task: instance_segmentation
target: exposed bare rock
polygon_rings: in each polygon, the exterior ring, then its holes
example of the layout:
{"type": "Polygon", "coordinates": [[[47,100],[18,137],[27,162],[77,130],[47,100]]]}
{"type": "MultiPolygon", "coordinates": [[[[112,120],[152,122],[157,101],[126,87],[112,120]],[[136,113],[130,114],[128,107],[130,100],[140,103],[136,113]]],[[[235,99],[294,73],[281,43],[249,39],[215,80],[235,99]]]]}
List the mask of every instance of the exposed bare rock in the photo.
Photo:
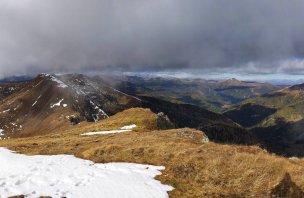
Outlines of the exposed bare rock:
{"type": "Polygon", "coordinates": [[[209,139],[205,133],[201,131],[187,128],[183,128],[185,129],[178,129],[176,133],[176,136],[179,137],[187,137],[192,139],[196,141],[197,142],[201,143],[201,142],[205,143],[209,142],[209,139]]]}
{"type": "Polygon", "coordinates": [[[289,173],[286,173],[284,177],[278,185],[274,187],[271,193],[271,197],[274,198],[302,198],[304,197],[304,193],[300,187],[299,187],[292,181],[290,176],[289,173]]]}
{"type": "Polygon", "coordinates": [[[159,112],[157,115],[157,125],[160,130],[172,129],[175,128],[174,124],[171,122],[167,115],[166,116],[163,112],[159,112]]]}

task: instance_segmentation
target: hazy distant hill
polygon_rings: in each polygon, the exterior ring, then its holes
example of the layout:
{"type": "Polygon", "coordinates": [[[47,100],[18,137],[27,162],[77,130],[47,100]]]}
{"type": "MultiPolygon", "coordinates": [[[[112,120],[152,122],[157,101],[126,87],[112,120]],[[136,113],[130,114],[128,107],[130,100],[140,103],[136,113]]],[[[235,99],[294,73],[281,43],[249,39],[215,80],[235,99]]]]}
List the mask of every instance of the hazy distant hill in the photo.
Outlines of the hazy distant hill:
{"type": "Polygon", "coordinates": [[[183,103],[196,105],[217,112],[221,112],[228,107],[244,100],[281,89],[283,87],[272,85],[267,83],[247,82],[239,81],[235,79],[225,80],[216,80],[189,79],[167,78],[146,78],[134,76],[128,76],[124,77],[102,77],[106,82],[112,83],[113,86],[122,91],[131,94],[133,94],[156,97],[165,100],[177,103],[183,103]]]}
{"type": "Polygon", "coordinates": [[[223,114],[225,115],[243,126],[248,128],[263,141],[265,146],[271,151],[288,155],[304,155],[304,119],[303,121],[304,113],[304,84],[301,84],[280,90],[276,92],[249,99],[245,101],[226,112],[223,114]]]}
{"type": "Polygon", "coordinates": [[[12,83],[19,82],[28,81],[34,78],[35,77],[24,75],[20,75],[22,76],[13,76],[7,77],[0,79],[0,83],[10,83],[14,82],[12,83]]]}

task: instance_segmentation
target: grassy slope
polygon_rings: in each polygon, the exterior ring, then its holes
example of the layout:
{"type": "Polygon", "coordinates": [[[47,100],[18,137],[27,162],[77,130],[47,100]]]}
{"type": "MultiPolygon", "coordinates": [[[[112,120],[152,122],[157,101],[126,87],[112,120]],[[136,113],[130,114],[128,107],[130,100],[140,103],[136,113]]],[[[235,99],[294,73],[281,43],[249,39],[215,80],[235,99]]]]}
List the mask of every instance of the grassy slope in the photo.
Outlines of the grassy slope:
{"type": "MultiPolygon", "coordinates": [[[[262,112],[270,108],[278,110],[272,114],[265,117],[254,125],[249,126],[252,127],[267,127],[276,125],[278,120],[282,120],[285,122],[295,122],[300,120],[304,117],[304,113],[302,110],[304,107],[304,96],[302,91],[291,91],[287,89],[284,89],[275,93],[267,94],[254,98],[248,99],[233,107],[229,110],[225,112],[225,115],[230,115],[228,114],[233,112],[238,111],[246,106],[251,105],[254,107],[256,105],[263,107],[264,106],[265,108],[262,112]]],[[[246,109],[246,116],[249,116],[247,112],[250,111],[255,111],[258,109],[250,109],[252,110],[246,109]]],[[[240,118],[237,119],[245,119],[241,114],[235,116],[240,118]]],[[[233,120],[239,123],[242,121],[235,119],[233,120]]]]}
{"type": "Polygon", "coordinates": [[[72,154],[78,157],[91,160],[95,162],[127,162],[142,163],[167,166],[162,175],[157,177],[162,182],[173,186],[176,189],[169,193],[171,197],[243,197],[256,196],[261,197],[267,196],[272,188],[282,179],[286,172],[290,173],[293,181],[304,190],[304,160],[291,160],[266,153],[265,151],[255,146],[241,146],[216,144],[211,142],[207,143],[202,141],[203,137],[203,133],[199,131],[191,129],[177,129],[164,131],[152,130],[155,126],[155,115],[148,110],[136,108],[121,113],[106,120],[91,125],[88,123],[82,124],[62,132],[50,135],[0,141],[0,146],[9,148],[18,152],[31,155],[38,154],[72,154]],[[116,129],[126,124],[132,123],[138,124],[139,128],[133,132],[83,137],[78,134],[93,130],[116,129]]]}
{"type": "Polygon", "coordinates": [[[133,130],[138,131],[157,130],[157,116],[150,109],[136,108],[132,108],[118,113],[114,115],[107,119],[101,120],[98,122],[93,123],[91,122],[82,122],[79,124],[74,126],[70,125],[68,128],[64,129],[63,133],[68,132],[66,133],[71,133],[75,132],[75,133],[92,131],[107,130],[112,130],[119,129],[126,125],[135,124],[138,126],[133,130]]]}
{"type": "Polygon", "coordinates": [[[236,122],[250,129],[253,134],[260,140],[262,146],[268,150],[286,156],[304,156],[303,148],[304,148],[303,134],[304,120],[303,122],[304,114],[303,110],[304,106],[304,94],[303,90],[295,90],[288,88],[277,92],[246,100],[238,106],[225,113],[226,116],[231,118],[236,122]],[[274,112],[269,111],[269,109],[274,109],[274,112]],[[250,121],[250,125],[245,125],[250,121]]]}

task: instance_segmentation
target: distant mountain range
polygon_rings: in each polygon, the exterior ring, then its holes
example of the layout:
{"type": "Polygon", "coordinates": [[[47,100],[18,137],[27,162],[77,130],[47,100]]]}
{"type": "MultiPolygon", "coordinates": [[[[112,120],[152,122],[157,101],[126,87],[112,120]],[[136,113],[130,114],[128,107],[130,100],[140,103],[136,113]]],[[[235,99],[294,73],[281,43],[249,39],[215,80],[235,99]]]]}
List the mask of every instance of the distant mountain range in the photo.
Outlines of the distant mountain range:
{"type": "Polygon", "coordinates": [[[106,118],[124,110],[135,107],[142,107],[151,109],[156,114],[163,112],[169,119],[175,128],[189,127],[199,129],[205,132],[210,139],[216,142],[243,144],[259,144],[270,151],[287,156],[304,155],[304,134],[302,130],[304,126],[304,84],[295,85],[288,88],[273,85],[266,83],[249,82],[239,81],[235,79],[225,80],[191,80],[172,78],[146,78],[134,76],[100,76],[90,77],[79,74],[54,75],[48,74],[42,74],[32,79],[23,81],[1,83],[0,88],[0,120],[1,138],[24,137],[52,133],[61,129],[65,129],[84,121],[93,122],[106,118]]]}
{"type": "Polygon", "coordinates": [[[18,76],[11,76],[0,79],[0,83],[4,83],[17,82],[21,82],[30,80],[34,78],[33,76],[27,75],[20,75],[18,76]]]}
{"type": "Polygon", "coordinates": [[[91,77],[79,74],[56,75],[52,74],[40,74],[34,78],[23,81],[0,83],[0,145],[20,153],[31,155],[45,155],[72,154],[79,158],[91,160],[96,163],[121,162],[161,165],[166,168],[157,178],[163,183],[171,186],[175,189],[169,193],[170,197],[303,197],[304,193],[301,184],[303,176],[303,160],[295,157],[304,155],[303,111],[304,103],[304,83],[287,88],[261,83],[240,81],[233,79],[222,81],[189,80],[181,79],[145,78],[133,76],[99,76],[91,77]],[[193,99],[191,94],[198,94],[196,101],[190,100],[187,96],[193,99]],[[269,154],[268,150],[281,156],[269,154]],[[286,156],[294,158],[280,157],[286,156]]]}
{"type": "Polygon", "coordinates": [[[255,97],[266,93],[270,93],[282,89],[282,86],[278,86],[267,83],[250,82],[240,81],[235,79],[225,80],[213,80],[191,79],[167,78],[163,78],[159,77],[155,78],[132,76],[115,77],[111,76],[102,76],[101,78],[108,83],[120,90],[127,93],[145,96],[150,96],[177,103],[193,104],[216,112],[221,112],[233,105],[243,101],[249,98],[255,97]]]}
{"type": "MultiPolygon", "coordinates": [[[[78,74],[70,74],[58,76],[49,74],[42,74],[31,80],[13,83],[7,83],[0,85],[0,95],[2,98],[0,105],[0,129],[4,130],[2,138],[22,137],[45,134],[51,133],[60,129],[67,128],[82,121],[95,122],[108,117],[124,110],[134,107],[142,107],[149,108],[155,113],[163,112],[171,120],[175,127],[190,127],[203,130],[208,135],[211,140],[222,142],[246,144],[253,144],[255,140],[251,133],[228,118],[218,113],[213,112],[200,106],[173,101],[168,98],[158,97],[153,97],[148,94],[141,94],[125,89],[120,89],[122,85],[126,85],[131,84],[131,89],[134,85],[135,77],[131,77],[129,81],[117,81],[119,86],[114,86],[113,79],[109,80],[98,77],[90,77],[78,74]]],[[[165,93],[167,87],[171,89],[176,86],[180,87],[184,86],[184,92],[193,85],[193,82],[182,84],[183,81],[172,82],[161,79],[159,83],[165,88],[159,94],[165,93]]],[[[235,80],[226,82],[216,82],[220,84],[228,84],[229,87],[237,85],[235,80]]],[[[237,86],[247,88],[247,84],[257,87],[261,85],[254,83],[242,83],[237,86]]],[[[201,81],[199,85],[204,86],[201,81]]],[[[158,90],[152,92],[156,94],[158,90]]],[[[168,90],[168,95],[172,94],[168,90]]]]}

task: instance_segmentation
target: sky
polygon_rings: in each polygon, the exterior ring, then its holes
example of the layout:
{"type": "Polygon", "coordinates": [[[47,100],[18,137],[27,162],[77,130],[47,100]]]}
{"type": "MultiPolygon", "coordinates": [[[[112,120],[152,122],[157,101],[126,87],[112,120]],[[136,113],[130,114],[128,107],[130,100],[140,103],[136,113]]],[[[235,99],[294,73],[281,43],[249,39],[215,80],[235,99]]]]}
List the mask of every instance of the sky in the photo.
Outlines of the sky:
{"type": "Polygon", "coordinates": [[[33,74],[43,72],[85,72],[89,71],[104,72],[118,71],[127,72],[185,72],[197,75],[204,75],[213,73],[224,74],[235,73],[241,76],[285,75],[291,78],[304,75],[304,0],[287,1],[267,0],[157,0],[52,0],[0,0],[0,76],[6,76],[20,74],[33,74]]]}

